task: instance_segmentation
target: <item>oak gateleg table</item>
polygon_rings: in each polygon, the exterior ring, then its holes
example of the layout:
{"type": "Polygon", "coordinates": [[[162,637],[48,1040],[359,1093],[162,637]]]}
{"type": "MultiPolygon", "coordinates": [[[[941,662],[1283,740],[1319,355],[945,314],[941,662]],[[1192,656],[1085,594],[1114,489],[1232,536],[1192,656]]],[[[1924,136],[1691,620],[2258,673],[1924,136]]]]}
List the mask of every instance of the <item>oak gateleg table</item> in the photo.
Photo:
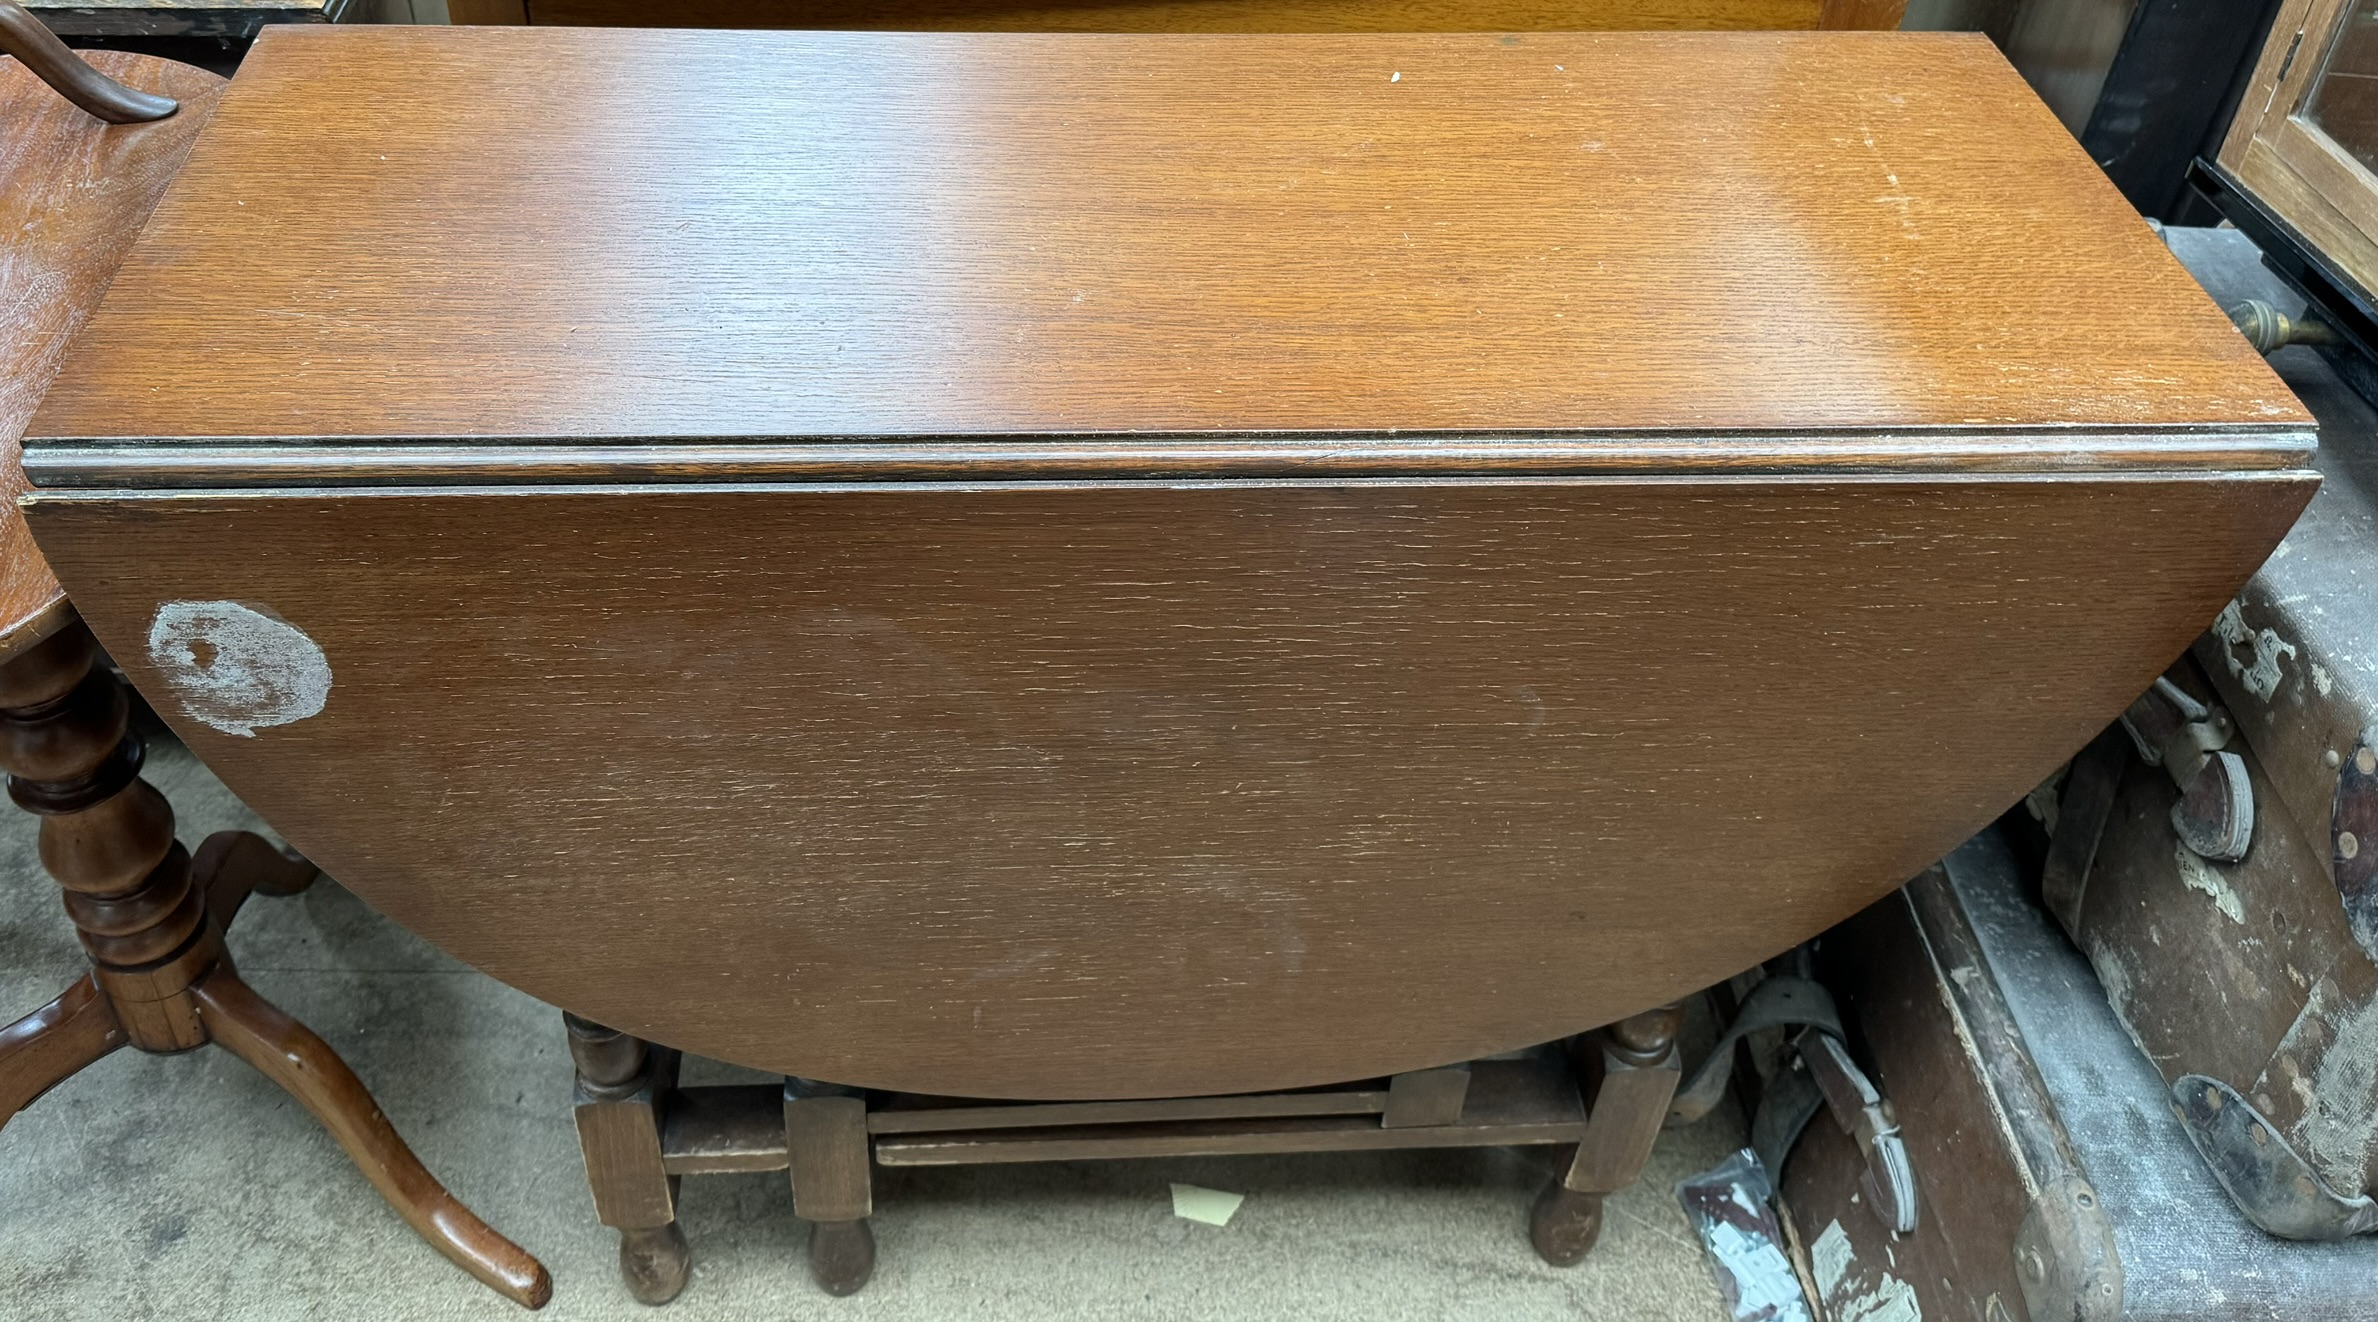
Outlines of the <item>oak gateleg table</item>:
{"type": "Polygon", "coordinates": [[[589,1169],[639,1294],[666,1298],[685,1278],[674,1181],[705,1169],[787,1167],[830,1288],[865,1279],[868,1157],[1037,1142],[1200,1136],[1464,1128],[1522,1048],[1570,1089],[1554,1141],[1578,1145],[1538,1210],[1538,1247],[1572,1258],[1668,1103],[1673,1001],[1808,938],[1898,886],[2052,772],[2189,644],[2309,499],[2312,421],[1983,38],[1862,33],[1180,37],[359,28],[264,33],[27,431],[30,528],[92,629],[202,759],[304,853],[399,923],[571,1014],[589,1169]],[[782,1073],[783,1091],[669,1099],[679,1051],[782,1073]]]}

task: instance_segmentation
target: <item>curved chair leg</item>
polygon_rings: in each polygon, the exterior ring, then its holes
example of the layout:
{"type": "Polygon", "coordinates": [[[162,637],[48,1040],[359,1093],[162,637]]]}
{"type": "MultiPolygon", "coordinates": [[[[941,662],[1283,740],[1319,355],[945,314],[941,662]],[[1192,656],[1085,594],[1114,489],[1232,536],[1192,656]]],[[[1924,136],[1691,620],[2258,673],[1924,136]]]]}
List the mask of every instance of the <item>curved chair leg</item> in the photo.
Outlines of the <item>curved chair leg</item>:
{"type": "Polygon", "coordinates": [[[380,1193],[421,1236],[453,1262],[497,1292],[529,1308],[539,1308],[550,1299],[551,1281],[542,1264],[477,1218],[428,1172],[386,1119],[360,1081],[323,1039],[254,993],[225,966],[190,989],[212,1038],[294,1096],[331,1133],[380,1193]]]}
{"type": "Polygon", "coordinates": [[[87,974],[49,1004],[0,1029],[0,1127],[4,1127],[14,1115],[56,1085],[129,1041],[94,976],[87,974]]]}

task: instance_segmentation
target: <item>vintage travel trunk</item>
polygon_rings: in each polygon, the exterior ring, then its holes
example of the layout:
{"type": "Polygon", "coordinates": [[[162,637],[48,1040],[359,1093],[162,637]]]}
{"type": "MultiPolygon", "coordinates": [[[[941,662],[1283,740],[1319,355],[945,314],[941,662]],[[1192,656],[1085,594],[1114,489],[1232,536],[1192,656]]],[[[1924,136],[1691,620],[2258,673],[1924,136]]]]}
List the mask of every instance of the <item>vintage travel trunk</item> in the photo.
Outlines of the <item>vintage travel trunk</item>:
{"type": "MultiPolygon", "coordinates": [[[[2318,1239],[2378,1229],[2378,976],[2378,654],[2378,416],[2308,348],[2283,349],[2273,362],[2322,421],[2324,486],[2286,540],[2173,673],[2173,681],[2235,730],[2226,747],[2250,786],[2252,840],[2240,858],[2210,857],[2180,840],[2174,824],[2175,780],[2112,734],[2077,761],[2064,789],[2045,883],[2050,904],[2097,969],[2118,1014],[2163,1073],[2209,1162],[2252,1217],[2274,1233],[2318,1239]]],[[[2299,310],[2235,231],[2173,231],[2174,248],[2225,303],[2254,297],[2299,310]]]]}
{"type": "Polygon", "coordinates": [[[92,628],[195,751],[309,858],[403,924],[530,993],[641,1040],[832,1084],[1020,1101],[1273,1091],[1426,1069],[1556,1039],[1673,1001],[1803,941],[1888,893],[2052,773],[2185,649],[2290,526],[2313,489],[2311,420],[1985,39],[1890,33],[1172,37],[336,27],[266,32],[54,385],[26,440],[33,533],[92,628]]]}
{"type": "Polygon", "coordinates": [[[1894,1235],[1875,1216],[1857,1143],[1820,1116],[1793,1152],[1780,1182],[1788,1220],[1809,1282],[1834,1322],[2341,1322],[2378,1313],[2378,1239],[2299,1243],[2270,1236],[2237,1211],[2195,1149],[2155,1065],[2137,1049],[2086,962],[2038,904],[2014,852],[1995,830],[1976,837],[1910,885],[1822,938],[1818,962],[1891,1109],[1916,1179],[1918,1222],[1913,1234],[1894,1235]]]}

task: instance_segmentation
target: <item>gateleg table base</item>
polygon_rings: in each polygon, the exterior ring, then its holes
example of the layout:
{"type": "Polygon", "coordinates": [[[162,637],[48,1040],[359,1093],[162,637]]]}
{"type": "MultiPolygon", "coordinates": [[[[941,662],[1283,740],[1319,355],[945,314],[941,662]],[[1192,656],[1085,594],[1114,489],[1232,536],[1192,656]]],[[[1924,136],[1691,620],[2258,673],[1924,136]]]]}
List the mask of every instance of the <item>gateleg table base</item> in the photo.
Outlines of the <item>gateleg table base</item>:
{"type": "Polygon", "coordinates": [[[793,1077],[775,1084],[678,1087],[679,1053],[572,1015],[564,1017],[578,1074],[574,1108],[598,1218],[619,1232],[622,1279],[636,1299],[657,1305],[678,1296],[690,1277],[691,1248],[675,1216],[680,1183],[685,1176],[784,1170],[791,1181],[794,1216],[810,1223],[809,1264],[814,1280],[830,1295],[848,1295],[865,1286],[875,1262],[871,1173],[874,1166],[915,1166],[1479,1146],[1567,1147],[1530,1217],[1530,1240],[1545,1262],[1564,1267],[1582,1261],[1599,1237],[1604,1197],[1633,1183],[1648,1158],[1680,1076],[1677,1008],[1671,1005],[1535,1051],[1325,1089],[1212,1097],[1049,1103],[986,1102],[904,1093],[872,1093],[793,1077]]]}

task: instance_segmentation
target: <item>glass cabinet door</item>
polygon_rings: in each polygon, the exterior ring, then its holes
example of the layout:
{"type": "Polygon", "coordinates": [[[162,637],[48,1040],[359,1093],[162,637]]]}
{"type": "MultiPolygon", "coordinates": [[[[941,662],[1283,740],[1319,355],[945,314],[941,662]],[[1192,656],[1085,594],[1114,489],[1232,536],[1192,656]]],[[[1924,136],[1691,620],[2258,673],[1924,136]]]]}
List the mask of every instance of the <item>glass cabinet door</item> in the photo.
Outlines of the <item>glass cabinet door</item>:
{"type": "Polygon", "coordinates": [[[2378,292],[2378,0],[2284,0],[2220,154],[2220,166],[2371,295],[2378,292]]]}
{"type": "Polygon", "coordinates": [[[2365,167],[2378,172],[2378,0],[2358,0],[2345,14],[2332,39],[2305,103],[2303,118],[2333,140],[2365,167]]]}

